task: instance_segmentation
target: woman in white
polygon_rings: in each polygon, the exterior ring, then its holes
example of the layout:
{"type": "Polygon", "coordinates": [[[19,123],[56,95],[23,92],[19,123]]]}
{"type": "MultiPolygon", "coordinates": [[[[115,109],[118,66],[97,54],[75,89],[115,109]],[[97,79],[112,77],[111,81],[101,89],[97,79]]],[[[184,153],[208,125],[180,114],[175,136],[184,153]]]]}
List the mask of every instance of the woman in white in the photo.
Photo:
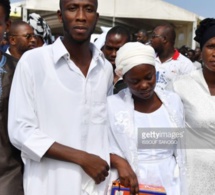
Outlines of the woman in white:
{"type": "Polygon", "coordinates": [[[172,86],[175,92],[177,92],[183,101],[185,110],[185,121],[188,128],[186,139],[188,142],[186,143],[187,151],[187,163],[188,185],[189,195],[194,195],[199,194],[204,195],[215,194],[215,148],[214,144],[215,136],[215,19],[209,18],[205,18],[200,24],[196,32],[195,40],[200,43],[200,47],[202,52],[203,69],[192,72],[190,75],[183,76],[175,81],[172,86]]]}
{"type": "Polygon", "coordinates": [[[164,187],[168,195],[185,195],[184,179],[181,178],[185,175],[185,159],[183,151],[180,148],[176,149],[175,145],[170,144],[167,148],[161,146],[154,149],[149,147],[145,148],[150,145],[142,145],[142,141],[148,141],[144,138],[155,138],[155,132],[161,132],[162,128],[169,131],[170,135],[174,135],[174,129],[178,127],[184,127],[184,119],[183,106],[178,95],[172,92],[154,90],[156,85],[155,60],[155,54],[154,50],[151,46],[142,44],[137,42],[130,42],[121,47],[117,53],[116,64],[116,72],[121,78],[121,75],[129,87],[119,92],[119,93],[108,98],[108,111],[110,127],[111,163],[112,169],[111,176],[112,180],[119,178],[122,185],[129,187],[132,194],[138,194],[138,184],[143,184],[160,186],[164,187]],[[157,128],[157,131],[150,128],[157,128]]]}

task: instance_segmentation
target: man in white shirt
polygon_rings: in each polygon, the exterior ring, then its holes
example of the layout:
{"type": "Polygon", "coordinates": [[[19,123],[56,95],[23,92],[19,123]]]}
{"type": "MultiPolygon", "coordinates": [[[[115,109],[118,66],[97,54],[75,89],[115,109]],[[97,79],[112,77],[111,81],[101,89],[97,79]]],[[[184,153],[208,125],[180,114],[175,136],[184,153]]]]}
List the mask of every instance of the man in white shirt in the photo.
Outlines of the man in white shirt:
{"type": "Polygon", "coordinates": [[[97,0],[60,0],[60,9],[58,13],[59,20],[63,23],[64,31],[64,37],[58,39],[51,45],[34,49],[25,53],[20,60],[18,64],[12,86],[9,109],[9,134],[12,144],[21,150],[22,158],[25,164],[24,175],[24,189],[26,195],[80,195],[84,194],[93,195],[99,195],[104,194],[109,168],[109,154],[107,130],[106,103],[106,97],[112,90],[113,73],[111,64],[105,59],[101,51],[96,48],[93,44],[90,44],[90,37],[95,28],[98,17],[97,8],[97,0]]]}
{"type": "Polygon", "coordinates": [[[164,25],[157,26],[154,30],[151,36],[150,42],[152,46],[155,50],[157,54],[156,63],[156,76],[157,82],[156,86],[162,89],[164,89],[169,83],[170,82],[174,80],[177,76],[187,74],[196,69],[192,62],[187,58],[178,52],[174,47],[176,35],[175,31],[172,25],[168,24],[164,24],[164,25]]]}

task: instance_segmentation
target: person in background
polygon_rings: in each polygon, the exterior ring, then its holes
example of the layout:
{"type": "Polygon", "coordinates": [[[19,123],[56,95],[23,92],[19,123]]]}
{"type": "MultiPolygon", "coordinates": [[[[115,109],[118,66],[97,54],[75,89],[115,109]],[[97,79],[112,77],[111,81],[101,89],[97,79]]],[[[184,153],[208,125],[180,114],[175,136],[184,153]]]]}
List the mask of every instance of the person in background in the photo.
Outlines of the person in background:
{"type": "MultiPolygon", "coordinates": [[[[23,166],[20,154],[20,151],[15,148],[15,147],[11,145],[8,135],[8,124],[7,126],[8,118],[8,107],[9,95],[13,76],[17,61],[16,59],[9,55],[0,51],[0,195],[24,195],[23,188],[23,166]]],[[[0,0],[0,42],[2,41],[5,33],[9,28],[10,24],[10,20],[9,17],[10,13],[10,9],[11,9],[9,0],[0,0]]]]}
{"type": "Polygon", "coordinates": [[[155,28],[151,36],[150,42],[152,46],[155,50],[157,54],[156,63],[156,71],[157,87],[163,89],[172,81],[180,75],[188,74],[189,73],[196,69],[192,62],[187,58],[178,52],[174,47],[176,35],[174,28],[171,24],[163,24],[165,25],[160,25],[155,28]]]}
{"type": "Polygon", "coordinates": [[[109,172],[109,149],[107,115],[106,107],[107,95],[112,93],[113,72],[111,65],[104,57],[103,53],[92,44],[90,42],[91,34],[94,32],[99,15],[97,11],[98,4],[97,0],[59,0],[60,11],[57,12],[59,20],[63,25],[63,37],[59,37],[53,44],[37,48],[27,52],[22,56],[18,63],[12,85],[9,106],[9,134],[11,142],[14,146],[21,150],[22,158],[25,163],[24,172],[24,190],[26,195],[67,195],[71,194],[78,195],[104,195],[109,172]]]}
{"type": "Polygon", "coordinates": [[[186,187],[185,174],[186,168],[184,152],[180,149],[181,143],[179,140],[177,145],[170,145],[166,148],[161,146],[153,146],[149,144],[140,144],[145,140],[141,137],[145,134],[149,134],[157,129],[160,133],[165,129],[169,129],[168,133],[174,133],[174,129],[184,127],[184,115],[182,102],[177,94],[170,91],[156,89],[155,52],[151,46],[136,42],[125,43],[118,51],[116,59],[116,72],[127,84],[128,88],[122,90],[117,94],[108,97],[108,114],[110,126],[109,137],[110,142],[111,170],[111,182],[118,178],[122,185],[130,188],[132,194],[138,194],[138,183],[141,184],[157,186],[163,186],[168,195],[186,195],[186,187]],[[115,169],[118,173],[114,172],[115,169]]]}
{"type": "Polygon", "coordinates": [[[191,49],[188,49],[187,56],[193,63],[196,68],[197,69],[201,69],[202,67],[201,63],[195,60],[195,51],[191,49]]]}
{"type": "Polygon", "coordinates": [[[201,51],[200,47],[196,47],[195,50],[195,60],[201,63],[202,63],[201,55],[201,51]]]}
{"type": "Polygon", "coordinates": [[[51,30],[49,26],[45,20],[38,14],[34,13],[30,13],[32,14],[29,14],[29,18],[28,22],[30,26],[34,29],[34,32],[37,37],[37,47],[40,47],[44,45],[48,45],[52,43],[52,35],[51,30]]]}
{"type": "Polygon", "coordinates": [[[9,47],[9,43],[6,36],[6,31],[3,38],[3,40],[1,42],[0,47],[0,51],[5,52],[6,52],[7,48],[9,47]]]}
{"type": "Polygon", "coordinates": [[[149,39],[147,31],[145,29],[141,29],[137,31],[139,32],[136,33],[136,41],[140,42],[144,44],[148,44],[149,39]]]}
{"type": "Polygon", "coordinates": [[[169,88],[177,93],[181,97],[185,110],[185,119],[186,127],[188,128],[186,141],[187,139],[187,169],[188,195],[194,195],[199,194],[203,195],[214,194],[215,190],[214,180],[215,166],[215,153],[214,149],[215,131],[215,116],[214,112],[215,108],[215,18],[207,18],[202,20],[195,33],[197,35],[193,38],[200,44],[202,58],[203,68],[192,72],[179,78],[170,85],[169,88]]]}
{"type": "Polygon", "coordinates": [[[9,46],[6,52],[8,54],[12,56],[17,59],[20,59],[21,57],[26,51],[36,48],[37,42],[36,35],[35,35],[32,27],[27,23],[23,21],[14,21],[16,22],[12,22],[8,32],[7,33],[7,38],[9,42],[9,46]]]}
{"type": "Polygon", "coordinates": [[[112,28],[107,32],[107,33],[104,45],[101,49],[103,52],[106,59],[111,63],[113,67],[114,79],[113,81],[114,85],[114,94],[119,92],[120,90],[125,88],[127,87],[122,78],[119,78],[117,74],[116,76],[115,69],[116,68],[115,61],[117,52],[119,49],[121,47],[126,43],[130,41],[130,34],[128,30],[121,26],[116,26],[112,28]]]}
{"type": "Polygon", "coordinates": [[[185,45],[181,46],[178,50],[180,53],[186,57],[187,57],[189,48],[185,45]]]}

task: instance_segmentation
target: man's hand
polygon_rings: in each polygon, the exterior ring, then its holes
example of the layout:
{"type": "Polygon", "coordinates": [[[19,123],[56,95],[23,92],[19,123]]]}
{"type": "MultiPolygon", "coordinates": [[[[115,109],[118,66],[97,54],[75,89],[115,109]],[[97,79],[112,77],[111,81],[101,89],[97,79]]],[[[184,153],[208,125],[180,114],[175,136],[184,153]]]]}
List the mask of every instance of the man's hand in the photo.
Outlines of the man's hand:
{"type": "Polygon", "coordinates": [[[68,162],[71,162],[80,165],[85,172],[92,178],[93,178],[96,183],[97,184],[98,184],[105,180],[105,179],[108,175],[109,167],[108,163],[98,156],[93,154],[88,153],[84,151],[79,150],[65,146],[56,142],[47,150],[47,151],[44,156],[51,158],[68,162]]]}
{"type": "Polygon", "coordinates": [[[138,194],[139,190],[138,180],[137,179],[136,175],[127,161],[123,158],[117,155],[113,154],[111,154],[111,165],[113,165],[113,167],[117,169],[119,177],[120,182],[123,186],[131,188],[130,189],[130,193],[133,194],[138,194]]]}
{"type": "Polygon", "coordinates": [[[109,166],[106,161],[103,160],[103,159],[96,155],[87,153],[84,153],[82,159],[82,163],[81,161],[80,165],[85,172],[92,178],[93,178],[96,183],[97,184],[98,184],[105,180],[106,177],[108,176],[109,166]]]}

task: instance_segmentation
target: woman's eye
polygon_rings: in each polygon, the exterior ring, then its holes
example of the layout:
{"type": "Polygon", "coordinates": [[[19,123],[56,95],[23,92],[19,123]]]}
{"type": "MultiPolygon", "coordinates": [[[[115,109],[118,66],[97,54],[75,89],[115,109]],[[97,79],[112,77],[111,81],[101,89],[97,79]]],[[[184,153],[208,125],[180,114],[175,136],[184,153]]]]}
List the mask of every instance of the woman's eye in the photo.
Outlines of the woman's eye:
{"type": "Polygon", "coordinates": [[[208,45],[207,48],[210,49],[215,49],[215,45],[208,45]]]}

